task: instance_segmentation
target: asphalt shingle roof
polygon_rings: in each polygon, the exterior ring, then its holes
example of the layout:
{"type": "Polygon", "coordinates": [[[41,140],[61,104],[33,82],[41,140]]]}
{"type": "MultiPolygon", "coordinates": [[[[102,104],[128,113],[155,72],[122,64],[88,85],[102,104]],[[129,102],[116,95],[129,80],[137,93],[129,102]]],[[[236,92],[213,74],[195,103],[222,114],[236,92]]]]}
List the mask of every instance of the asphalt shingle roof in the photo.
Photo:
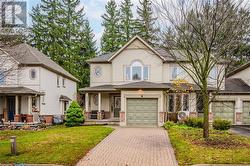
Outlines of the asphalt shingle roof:
{"type": "Polygon", "coordinates": [[[35,48],[25,43],[21,43],[23,44],[20,44],[10,47],[3,48],[3,50],[13,57],[19,64],[24,65],[40,65],[52,71],[60,74],[74,81],[79,81],[75,77],[68,72],[59,65],[52,60],[47,56],[35,48]]]}
{"type": "MultiPolygon", "coordinates": [[[[117,85],[105,85],[89,87],[83,88],[78,90],[83,92],[88,91],[96,91],[94,92],[103,91],[116,91],[122,89],[162,89],[170,89],[170,90],[175,88],[173,84],[171,83],[156,83],[145,81],[138,81],[140,82],[125,83],[127,84],[117,85]]],[[[189,84],[189,85],[184,84],[180,86],[184,89],[189,89],[191,85],[193,91],[196,91],[200,89],[197,85],[193,84],[189,84]]],[[[209,90],[213,91],[216,88],[210,87],[209,86],[209,90]]]]}
{"type": "Polygon", "coordinates": [[[40,94],[44,94],[42,93],[37,91],[24,87],[0,87],[0,94],[31,94],[35,95],[40,94]]]}
{"type": "Polygon", "coordinates": [[[224,90],[219,93],[250,93],[250,86],[247,85],[242,79],[238,78],[227,78],[225,81],[225,90],[224,90]]]}

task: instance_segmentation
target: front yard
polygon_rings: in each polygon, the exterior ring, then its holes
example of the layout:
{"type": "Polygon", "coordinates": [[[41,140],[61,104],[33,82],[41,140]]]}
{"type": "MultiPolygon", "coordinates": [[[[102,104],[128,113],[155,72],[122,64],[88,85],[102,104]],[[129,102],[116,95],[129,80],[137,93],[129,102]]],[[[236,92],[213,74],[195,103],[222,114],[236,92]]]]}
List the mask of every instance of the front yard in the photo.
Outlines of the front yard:
{"type": "Polygon", "coordinates": [[[184,166],[182,165],[201,164],[241,164],[250,164],[250,139],[236,135],[223,131],[219,131],[213,130],[210,134],[210,138],[208,142],[204,141],[202,137],[202,129],[188,127],[183,125],[177,126],[179,125],[174,125],[168,129],[169,136],[172,144],[174,148],[175,152],[179,165],[184,166]]]}
{"type": "Polygon", "coordinates": [[[97,126],[93,126],[73,127],[69,128],[64,126],[55,126],[48,129],[40,131],[20,131],[16,130],[4,131],[0,131],[0,163],[17,163],[54,164],[58,164],[73,165],[80,159],[92,148],[114,130],[112,128],[97,126]],[[9,137],[13,135],[17,136],[17,142],[18,156],[10,156],[10,144],[9,137]]]}

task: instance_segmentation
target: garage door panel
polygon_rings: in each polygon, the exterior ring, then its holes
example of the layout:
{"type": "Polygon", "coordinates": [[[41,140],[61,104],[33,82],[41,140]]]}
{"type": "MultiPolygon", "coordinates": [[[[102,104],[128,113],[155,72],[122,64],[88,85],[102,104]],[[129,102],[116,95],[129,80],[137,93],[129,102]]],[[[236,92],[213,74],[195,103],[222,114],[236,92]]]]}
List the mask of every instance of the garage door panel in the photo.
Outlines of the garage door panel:
{"type": "Polygon", "coordinates": [[[213,102],[212,105],[212,111],[214,115],[214,119],[219,118],[219,119],[223,119],[231,121],[231,123],[234,123],[234,115],[235,103],[232,101],[220,101],[218,102],[213,102]]]}
{"type": "Polygon", "coordinates": [[[127,122],[128,126],[156,126],[157,124],[158,106],[158,99],[127,99],[127,122]]]}

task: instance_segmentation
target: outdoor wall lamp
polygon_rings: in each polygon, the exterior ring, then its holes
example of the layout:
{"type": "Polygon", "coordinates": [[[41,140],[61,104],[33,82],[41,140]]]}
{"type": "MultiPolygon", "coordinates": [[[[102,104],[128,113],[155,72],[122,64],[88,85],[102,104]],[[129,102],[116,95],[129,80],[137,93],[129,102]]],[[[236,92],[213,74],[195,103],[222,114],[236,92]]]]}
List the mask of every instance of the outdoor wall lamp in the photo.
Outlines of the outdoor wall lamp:
{"type": "Polygon", "coordinates": [[[139,88],[138,93],[142,98],[144,94],[144,92],[141,88],[140,90],[139,88]]]}

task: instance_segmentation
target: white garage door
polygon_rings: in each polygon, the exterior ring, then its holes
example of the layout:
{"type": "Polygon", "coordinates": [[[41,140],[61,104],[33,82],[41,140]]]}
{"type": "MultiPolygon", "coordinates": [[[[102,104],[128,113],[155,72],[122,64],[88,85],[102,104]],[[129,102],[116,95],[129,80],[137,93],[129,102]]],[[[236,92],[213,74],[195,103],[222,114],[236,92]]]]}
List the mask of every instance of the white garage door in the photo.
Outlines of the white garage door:
{"type": "Polygon", "coordinates": [[[235,103],[232,101],[220,101],[216,102],[213,102],[212,105],[212,110],[214,117],[215,120],[217,118],[231,121],[232,125],[234,122],[234,115],[235,103]]]}
{"type": "Polygon", "coordinates": [[[158,104],[158,99],[142,99],[134,98],[131,98],[127,99],[127,125],[130,126],[141,126],[145,127],[150,126],[157,126],[158,104]]]}
{"type": "Polygon", "coordinates": [[[248,124],[249,126],[250,122],[250,101],[244,101],[243,104],[243,112],[242,116],[243,114],[242,119],[242,123],[244,124],[248,124]]]}

